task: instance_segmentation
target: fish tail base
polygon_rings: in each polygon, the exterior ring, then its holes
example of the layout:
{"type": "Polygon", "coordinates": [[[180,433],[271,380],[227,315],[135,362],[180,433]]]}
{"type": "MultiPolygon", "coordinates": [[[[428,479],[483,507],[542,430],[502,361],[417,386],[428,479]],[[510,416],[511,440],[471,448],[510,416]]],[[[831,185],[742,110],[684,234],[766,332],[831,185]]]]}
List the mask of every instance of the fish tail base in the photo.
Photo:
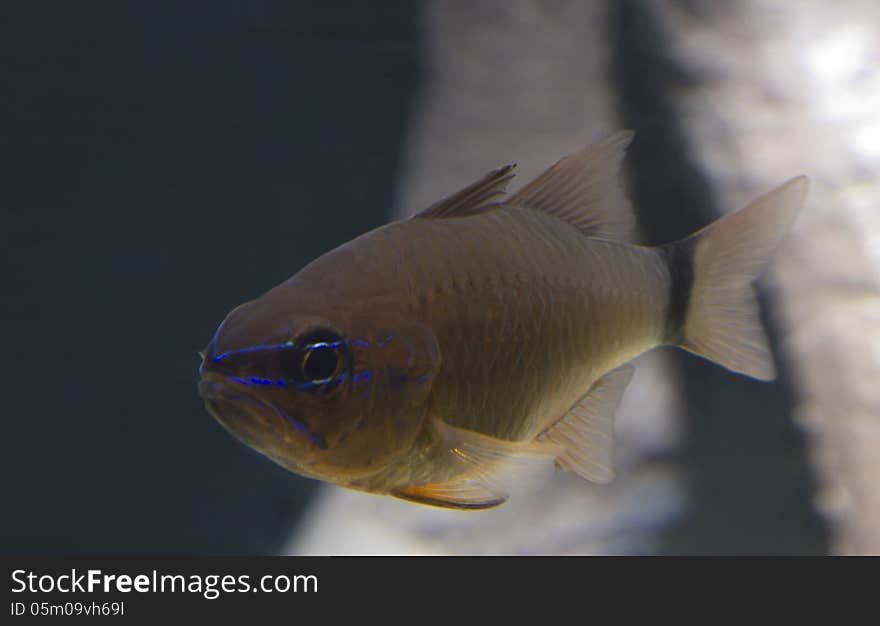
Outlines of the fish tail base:
{"type": "Polygon", "coordinates": [[[752,283],[765,268],[778,245],[790,228],[804,201],[808,185],[807,177],[797,177],[759,198],[741,210],[725,216],[688,238],[661,248],[667,258],[671,279],[669,318],[667,332],[670,341],[691,352],[711,360],[730,370],[763,380],[773,380],[776,374],[774,363],[760,318],[760,311],[752,283]]]}

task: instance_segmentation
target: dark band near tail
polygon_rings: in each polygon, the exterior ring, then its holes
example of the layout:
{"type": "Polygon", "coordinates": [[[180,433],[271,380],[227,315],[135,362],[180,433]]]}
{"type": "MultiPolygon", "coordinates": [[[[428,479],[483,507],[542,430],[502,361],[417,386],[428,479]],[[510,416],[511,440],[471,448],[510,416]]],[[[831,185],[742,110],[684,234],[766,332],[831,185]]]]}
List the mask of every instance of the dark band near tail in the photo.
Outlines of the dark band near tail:
{"type": "Polygon", "coordinates": [[[694,280],[693,252],[695,240],[689,238],[681,241],[661,246],[657,249],[665,257],[670,276],[670,281],[668,294],[669,304],[666,324],[665,339],[666,343],[673,344],[682,343],[684,326],[686,318],[694,280]]]}
{"type": "Polygon", "coordinates": [[[658,248],[666,258],[671,279],[666,334],[666,341],[718,363],[728,369],[768,381],[775,377],[775,367],[760,320],[759,311],[752,283],[763,271],[781,240],[789,230],[803,204],[807,189],[807,178],[800,177],[791,180],[736,212],[725,216],[698,232],[682,240],[658,248]]]}

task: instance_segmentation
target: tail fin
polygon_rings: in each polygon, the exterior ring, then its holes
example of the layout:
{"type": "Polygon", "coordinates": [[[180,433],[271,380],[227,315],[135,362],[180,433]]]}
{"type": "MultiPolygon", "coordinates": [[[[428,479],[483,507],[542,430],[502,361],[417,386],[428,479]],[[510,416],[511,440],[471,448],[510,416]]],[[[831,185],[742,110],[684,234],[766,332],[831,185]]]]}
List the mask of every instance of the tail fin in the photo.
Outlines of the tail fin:
{"type": "Polygon", "coordinates": [[[802,206],[808,189],[808,179],[802,175],[789,181],[736,212],[725,216],[689,237],[662,248],[667,255],[672,279],[670,306],[670,336],[672,341],[691,352],[716,362],[729,369],[762,380],[775,379],[775,367],[759,317],[759,310],[751,284],[763,271],[776,247],[790,228],[802,206]]]}

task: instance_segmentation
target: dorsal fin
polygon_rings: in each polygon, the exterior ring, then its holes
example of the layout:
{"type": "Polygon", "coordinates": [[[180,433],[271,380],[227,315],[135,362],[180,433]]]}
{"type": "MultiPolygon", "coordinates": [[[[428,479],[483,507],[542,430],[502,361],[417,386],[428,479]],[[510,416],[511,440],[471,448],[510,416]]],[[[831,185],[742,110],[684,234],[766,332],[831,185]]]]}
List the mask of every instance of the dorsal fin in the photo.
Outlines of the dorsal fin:
{"type": "Polygon", "coordinates": [[[565,451],[555,459],[557,464],[563,470],[571,471],[588,480],[598,483],[608,483],[614,476],[612,461],[614,421],[614,413],[634,372],[634,366],[626,364],[606,374],[595,382],[589,391],[565,416],[536,438],[536,442],[550,443],[562,447],[565,451]]]}
{"type": "Polygon", "coordinates": [[[567,222],[579,229],[585,236],[622,241],[631,241],[635,225],[635,219],[619,180],[620,167],[626,149],[635,134],[631,131],[621,131],[604,140],[559,161],[508,199],[505,203],[543,211],[567,222]]]}
{"type": "Polygon", "coordinates": [[[506,186],[514,177],[515,164],[511,164],[492,171],[473,183],[454,194],[440,200],[414,216],[421,218],[439,218],[458,217],[473,214],[479,209],[495,201],[505,193],[506,186]]]}

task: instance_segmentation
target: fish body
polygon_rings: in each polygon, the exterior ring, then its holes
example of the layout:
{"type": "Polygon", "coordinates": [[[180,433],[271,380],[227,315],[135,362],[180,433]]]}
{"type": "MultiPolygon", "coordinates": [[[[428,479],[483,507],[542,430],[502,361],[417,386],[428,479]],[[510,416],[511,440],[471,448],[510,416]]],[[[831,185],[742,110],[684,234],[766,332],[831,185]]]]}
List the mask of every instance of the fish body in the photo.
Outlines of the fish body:
{"type": "Polygon", "coordinates": [[[557,164],[511,197],[502,195],[513,169],[503,167],[414,217],[378,228],[316,259],[289,280],[229,314],[206,349],[199,389],[213,415],[240,439],[295,472],[351,488],[454,509],[488,508],[506,500],[505,489],[494,480],[512,460],[522,456],[546,456],[562,468],[599,483],[612,479],[613,412],[632,374],[628,361],[657,345],[678,345],[747,375],[771,379],[773,371],[750,285],[793,220],[804,198],[805,179],[796,179],[740,211],[679,242],[651,248],[631,243],[633,218],[616,178],[631,133],[620,133],[557,164]]]}

